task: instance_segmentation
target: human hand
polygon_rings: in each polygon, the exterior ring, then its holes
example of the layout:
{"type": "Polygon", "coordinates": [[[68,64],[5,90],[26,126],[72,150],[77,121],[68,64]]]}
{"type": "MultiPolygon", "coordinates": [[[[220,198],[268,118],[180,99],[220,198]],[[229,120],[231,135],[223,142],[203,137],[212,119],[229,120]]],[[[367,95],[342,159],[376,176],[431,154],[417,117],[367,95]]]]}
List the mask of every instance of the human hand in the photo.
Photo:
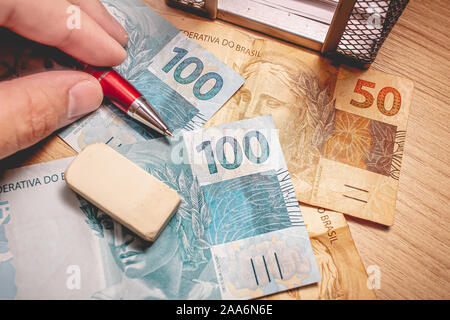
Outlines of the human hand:
{"type": "MultiPolygon", "coordinates": [[[[7,81],[0,82],[0,159],[32,145],[49,135],[54,131],[70,123],[97,108],[102,103],[103,95],[99,82],[89,74],[77,71],[48,71],[7,81]]],[[[124,28],[112,17],[98,0],[0,0],[0,25],[28,39],[58,48],[77,59],[95,66],[112,66],[120,64],[126,57],[126,52],[123,47],[128,42],[128,36],[124,28]],[[80,28],[68,28],[67,23],[69,16],[67,10],[70,5],[77,5],[81,9],[80,28]]]]}

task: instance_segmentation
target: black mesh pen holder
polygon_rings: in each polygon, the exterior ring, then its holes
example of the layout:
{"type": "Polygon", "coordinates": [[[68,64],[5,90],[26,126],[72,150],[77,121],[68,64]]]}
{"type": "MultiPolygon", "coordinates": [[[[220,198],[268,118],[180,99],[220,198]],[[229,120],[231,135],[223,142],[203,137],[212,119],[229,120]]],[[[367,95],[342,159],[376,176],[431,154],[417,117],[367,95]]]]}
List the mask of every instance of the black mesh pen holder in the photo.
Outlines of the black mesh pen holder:
{"type": "MultiPolygon", "coordinates": [[[[327,52],[321,51],[330,56],[337,58],[348,64],[356,65],[363,68],[367,68],[375,59],[379,50],[400,16],[408,3],[409,0],[372,1],[368,0],[356,0],[348,18],[338,42],[334,46],[333,52],[333,45],[329,46],[327,52]]],[[[333,23],[330,29],[334,27],[333,23]]]]}

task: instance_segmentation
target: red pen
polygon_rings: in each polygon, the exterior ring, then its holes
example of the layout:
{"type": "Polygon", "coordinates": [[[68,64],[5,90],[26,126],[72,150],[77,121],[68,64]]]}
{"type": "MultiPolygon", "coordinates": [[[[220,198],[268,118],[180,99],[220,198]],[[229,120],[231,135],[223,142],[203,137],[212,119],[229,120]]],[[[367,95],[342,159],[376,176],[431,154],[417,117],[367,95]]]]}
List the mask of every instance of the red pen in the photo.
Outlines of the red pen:
{"type": "Polygon", "coordinates": [[[162,134],[168,135],[173,137],[167,126],[151,105],[139,91],[118,73],[111,68],[95,68],[82,62],[82,66],[81,70],[90,74],[98,80],[103,90],[104,96],[108,98],[115,106],[133,118],[162,134]]]}

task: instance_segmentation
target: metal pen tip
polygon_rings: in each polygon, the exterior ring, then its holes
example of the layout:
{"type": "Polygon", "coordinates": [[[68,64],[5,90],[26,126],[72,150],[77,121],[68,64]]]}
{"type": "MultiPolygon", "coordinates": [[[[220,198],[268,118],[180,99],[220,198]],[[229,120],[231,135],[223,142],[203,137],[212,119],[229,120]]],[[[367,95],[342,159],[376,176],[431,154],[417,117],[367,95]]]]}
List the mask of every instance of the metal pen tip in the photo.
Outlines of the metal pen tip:
{"type": "Polygon", "coordinates": [[[129,106],[127,113],[132,117],[151,128],[157,131],[158,133],[172,137],[175,137],[169,130],[167,126],[158,114],[147,100],[143,96],[139,96],[141,97],[136,98],[134,102],[129,106]]]}
{"type": "Polygon", "coordinates": [[[165,134],[171,137],[174,137],[172,133],[168,130],[165,130],[165,134]]]}

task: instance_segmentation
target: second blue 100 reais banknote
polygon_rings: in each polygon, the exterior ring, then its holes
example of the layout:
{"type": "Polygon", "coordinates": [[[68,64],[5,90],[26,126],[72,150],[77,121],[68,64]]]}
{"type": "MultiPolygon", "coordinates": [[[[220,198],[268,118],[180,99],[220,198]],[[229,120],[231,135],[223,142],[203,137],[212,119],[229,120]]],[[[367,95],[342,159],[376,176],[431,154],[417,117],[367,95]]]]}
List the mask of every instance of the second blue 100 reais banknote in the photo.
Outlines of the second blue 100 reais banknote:
{"type": "MultiPolygon", "coordinates": [[[[127,60],[115,69],[138,89],[148,100],[166,123],[171,131],[176,134],[181,131],[199,128],[243,85],[244,79],[209,52],[188,38],[179,30],[139,0],[103,0],[102,2],[108,10],[127,30],[129,35],[129,42],[127,46],[127,60]]],[[[68,144],[78,151],[92,142],[103,142],[113,147],[152,139],[160,135],[135,121],[108,102],[95,112],[62,130],[59,134],[68,144]]]]}
{"type": "Polygon", "coordinates": [[[320,281],[320,276],[298,203],[280,145],[277,131],[270,115],[219,126],[182,133],[186,152],[184,161],[188,161],[211,214],[207,234],[222,299],[254,298],[320,281]]]}

